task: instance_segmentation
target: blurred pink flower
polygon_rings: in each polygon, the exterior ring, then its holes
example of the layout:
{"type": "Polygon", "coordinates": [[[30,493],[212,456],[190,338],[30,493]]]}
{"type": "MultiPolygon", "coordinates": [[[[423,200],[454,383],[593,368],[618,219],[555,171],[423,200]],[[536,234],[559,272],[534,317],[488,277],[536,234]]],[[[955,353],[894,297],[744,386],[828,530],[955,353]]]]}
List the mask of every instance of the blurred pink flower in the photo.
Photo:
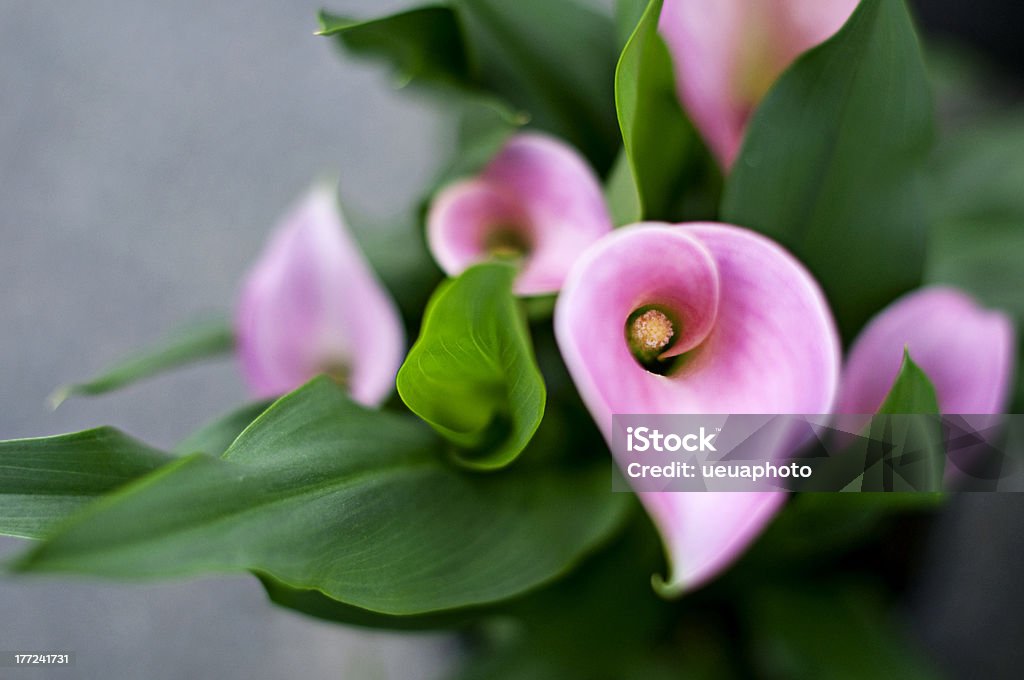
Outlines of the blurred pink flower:
{"type": "Polygon", "coordinates": [[[282,220],[244,282],[235,320],[239,356],[244,376],[257,397],[273,397],[291,391],[322,372],[344,383],[355,400],[366,405],[378,405],[393,390],[396,373],[402,361],[405,343],[403,329],[395,304],[372,271],[342,220],[334,189],[325,185],[313,189],[282,220]]]}
{"type": "Polygon", "coordinates": [[[847,20],[857,5],[857,0],[665,0],[658,26],[673,58],[678,97],[724,169],[730,168],[738,153],[748,119],[772,84],[799,55],[833,35],[847,20]]]}
{"type": "MultiPolygon", "coordinates": [[[[642,224],[620,229],[587,250],[573,266],[556,307],[555,328],[563,358],[591,414],[611,445],[612,413],[656,414],[829,413],[838,381],[840,346],[829,308],[818,286],[802,265],[775,243],[746,229],[723,224],[695,223],[682,225],[642,224]]],[[[645,493],[638,494],[663,537],[672,566],[668,589],[677,592],[699,586],[730,564],[762,530],[786,497],[781,493],[645,493]]]]}
{"type": "Polygon", "coordinates": [[[523,258],[522,269],[514,286],[518,295],[550,294],[559,290],[572,263],[582,250],[612,229],[611,219],[605,204],[599,180],[585,161],[573,148],[554,138],[536,133],[524,133],[513,136],[477,177],[457,182],[442,190],[433,201],[428,218],[428,242],[434,257],[449,275],[455,276],[472,264],[493,257],[523,258]]]}
{"type": "Polygon", "coordinates": [[[1013,324],[1004,313],[981,308],[966,294],[953,288],[936,286],[908,293],[879,313],[865,328],[852,345],[845,365],[837,407],[838,413],[861,414],[875,413],[886,397],[900,368],[905,346],[912,360],[930,377],[935,388],[941,412],[949,414],[1001,414],[1007,406],[1015,362],[1015,336],[1013,324]]]}

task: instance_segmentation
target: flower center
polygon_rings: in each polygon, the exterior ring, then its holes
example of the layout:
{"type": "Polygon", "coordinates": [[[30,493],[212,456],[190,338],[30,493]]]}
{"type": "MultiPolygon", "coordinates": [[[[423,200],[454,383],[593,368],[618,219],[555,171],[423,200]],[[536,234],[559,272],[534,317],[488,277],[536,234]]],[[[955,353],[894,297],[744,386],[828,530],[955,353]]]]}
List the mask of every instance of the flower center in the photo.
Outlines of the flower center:
{"type": "Polygon", "coordinates": [[[658,358],[672,343],[676,335],[676,326],[665,312],[655,307],[648,306],[640,309],[633,313],[627,321],[626,328],[627,341],[631,351],[639,363],[649,370],[659,363],[658,358]]]}
{"type": "Polygon", "coordinates": [[[502,225],[491,229],[486,233],[483,244],[485,251],[496,258],[505,259],[516,259],[526,256],[532,249],[532,243],[523,230],[512,226],[502,225]]]}

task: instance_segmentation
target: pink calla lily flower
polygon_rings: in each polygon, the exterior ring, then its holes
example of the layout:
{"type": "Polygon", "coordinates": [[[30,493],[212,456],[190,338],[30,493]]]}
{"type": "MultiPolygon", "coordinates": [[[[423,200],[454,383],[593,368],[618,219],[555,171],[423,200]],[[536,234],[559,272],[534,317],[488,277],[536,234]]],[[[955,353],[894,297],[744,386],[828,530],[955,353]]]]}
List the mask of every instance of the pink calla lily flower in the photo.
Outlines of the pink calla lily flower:
{"type": "Polygon", "coordinates": [[[428,242],[435,259],[449,275],[455,276],[472,264],[494,257],[522,258],[522,269],[515,283],[515,292],[521,296],[558,292],[574,259],[585,248],[611,230],[612,222],[604,201],[599,180],[583,158],[571,147],[552,137],[536,133],[522,133],[512,137],[477,177],[452,184],[440,192],[433,202],[428,217],[428,242]]]}
{"type": "Polygon", "coordinates": [[[369,406],[380,404],[392,391],[405,346],[404,332],[395,304],[373,272],[344,223],[334,190],[326,185],[315,188],[288,213],[271,236],[265,249],[246,277],[235,317],[238,352],[244,376],[256,397],[274,397],[297,388],[318,374],[325,373],[346,384],[354,400],[369,406]]]}
{"type": "Polygon", "coordinates": [[[669,49],[674,65],[678,97],[724,169],[730,168],[738,153],[748,119],[764,95],[782,72],[802,53],[824,41],[838,31],[856,8],[857,0],[665,0],[659,22],[659,29],[669,49]]]}
{"type": "MultiPolygon", "coordinates": [[[[805,268],[777,244],[751,231],[725,224],[695,223],[682,225],[642,224],[620,229],[587,250],[574,265],[556,306],[555,329],[562,355],[578,389],[610,446],[613,413],[711,413],[829,413],[838,381],[841,349],[831,314],[821,290],[805,268]]],[[[761,531],[786,498],[784,493],[643,492],[639,496],[662,535],[673,568],[666,590],[680,592],[703,584],[731,563],[761,531]]]]}
{"type": "Polygon", "coordinates": [[[941,412],[948,414],[998,414],[1006,410],[1015,364],[1015,332],[1011,320],[1001,312],[981,308],[968,295],[954,288],[935,286],[914,291],[897,300],[871,320],[852,345],[844,370],[837,411],[841,413],[862,414],[874,413],[885,399],[900,368],[905,348],[933,383],[941,412]]]}

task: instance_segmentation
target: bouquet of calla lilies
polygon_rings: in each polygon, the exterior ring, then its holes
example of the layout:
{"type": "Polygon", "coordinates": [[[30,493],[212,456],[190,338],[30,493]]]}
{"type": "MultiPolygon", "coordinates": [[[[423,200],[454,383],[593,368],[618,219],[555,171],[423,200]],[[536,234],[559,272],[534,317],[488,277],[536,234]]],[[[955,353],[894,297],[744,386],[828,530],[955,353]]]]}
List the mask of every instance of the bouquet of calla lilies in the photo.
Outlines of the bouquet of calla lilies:
{"type": "Polygon", "coordinates": [[[165,453],[108,427],[46,438],[0,442],[0,533],[35,539],[9,569],[133,580],[250,571],[277,605],[344,624],[396,630],[453,629],[466,637],[458,678],[822,677],[828,666],[861,654],[863,677],[930,677],[934,670],[891,615],[900,595],[879,570],[908,570],[908,563],[854,560],[930,515],[945,500],[943,493],[614,492],[613,415],[628,414],[1003,414],[1024,405],[1016,369],[1022,302],[1024,122],[1007,114],[939,121],[944,99],[957,96],[926,57],[903,0],[622,0],[611,16],[569,0],[448,0],[365,21],[321,13],[321,30],[347,54],[388,62],[408,90],[435,96],[457,124],[456,145],[406,226],[381,232],[349,227],[335,185],[321,181],[286,211],[241,285],[231,321],[199,325],[89,381],[59,389],[54,402],[115,389],[188,362],[233,352],[253,401],[211,422],[165,453]]]}

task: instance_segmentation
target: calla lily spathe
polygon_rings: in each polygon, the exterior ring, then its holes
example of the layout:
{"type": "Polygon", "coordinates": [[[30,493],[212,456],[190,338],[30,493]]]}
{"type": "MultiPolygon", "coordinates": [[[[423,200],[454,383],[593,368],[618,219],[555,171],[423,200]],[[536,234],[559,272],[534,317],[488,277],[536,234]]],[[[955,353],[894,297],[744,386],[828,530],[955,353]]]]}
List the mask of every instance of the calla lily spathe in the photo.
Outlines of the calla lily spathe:
{"type": "Polygon", "coordinates": [[[936,286],[914,291],[897,300],[871,320],[852,345],[844,369],[837,411],[841,413],[862,414],[874,413],[885,399],[900,368],[905,348],[933,383],[940,409],[944,414],[995,414],[1004,412],[1007,406],[1015,362],[1015,332],[1011,320],[1001,312],[981,308],[971,297],[955,288],[936,286]]]}
{"type": "Polygon", "coordinates": [[[453,277],[472,264],[495,257],[522,258],[522,269],[515,283],[516,294],[531,295],[551,293],[559,290],[572,263],[582,250],[610,231],[613,226],[603,196],[599,180],[583,158],[571,147],[552,137],[536,133],[521,133],[510,138],[479,176],[450,185],[439,193],[431,205],[428,217],[428,239],[430,250],[441,267],[453,277]]]}
{"type": "MultiPolygon", "coordinates": [[[[838,383],[840,347],[832,316],[820,288],[801,264],[774,242],[743,228],[723,224],[695,223],[682,225],[643,224],[622,228],[586,251],[574,265],[556,306],[555,327],[560,350],[577,388],[610,445],[613,413],[829,413],[838,383]],[[640,362],[635,340],[662,350],[651,363],[640,362]]],[[[660,532],[672,565],[667,589],[677,592],[699,586],[732,562],[760,532],[784,501],[783,493],[643,493],[639,496],[660,532]]]]}
{"type": "Polygon", "coordinates": [[[391,393],[405,347],[404,333],[396,305],[374,274],[345,225],[332,187],[324,185],[312,189],[283,219],[269,239],[265,249],[245,279],[235,319],[238,352],[244,376],[256,397],[274,397],[295,389],[318,374],[327,373],[345,384],[356,401],[366,405],[378,405],[391,393]]]}
{"type": "Polygon", "coordinates": [[[679,99],[724,169],[730,168],[738,153],[748,119],[774,81],[800,54],[830,37],[845,23],[857,5],[857,0],[665,0],[658,26],[672,56],[679,99]]]}

